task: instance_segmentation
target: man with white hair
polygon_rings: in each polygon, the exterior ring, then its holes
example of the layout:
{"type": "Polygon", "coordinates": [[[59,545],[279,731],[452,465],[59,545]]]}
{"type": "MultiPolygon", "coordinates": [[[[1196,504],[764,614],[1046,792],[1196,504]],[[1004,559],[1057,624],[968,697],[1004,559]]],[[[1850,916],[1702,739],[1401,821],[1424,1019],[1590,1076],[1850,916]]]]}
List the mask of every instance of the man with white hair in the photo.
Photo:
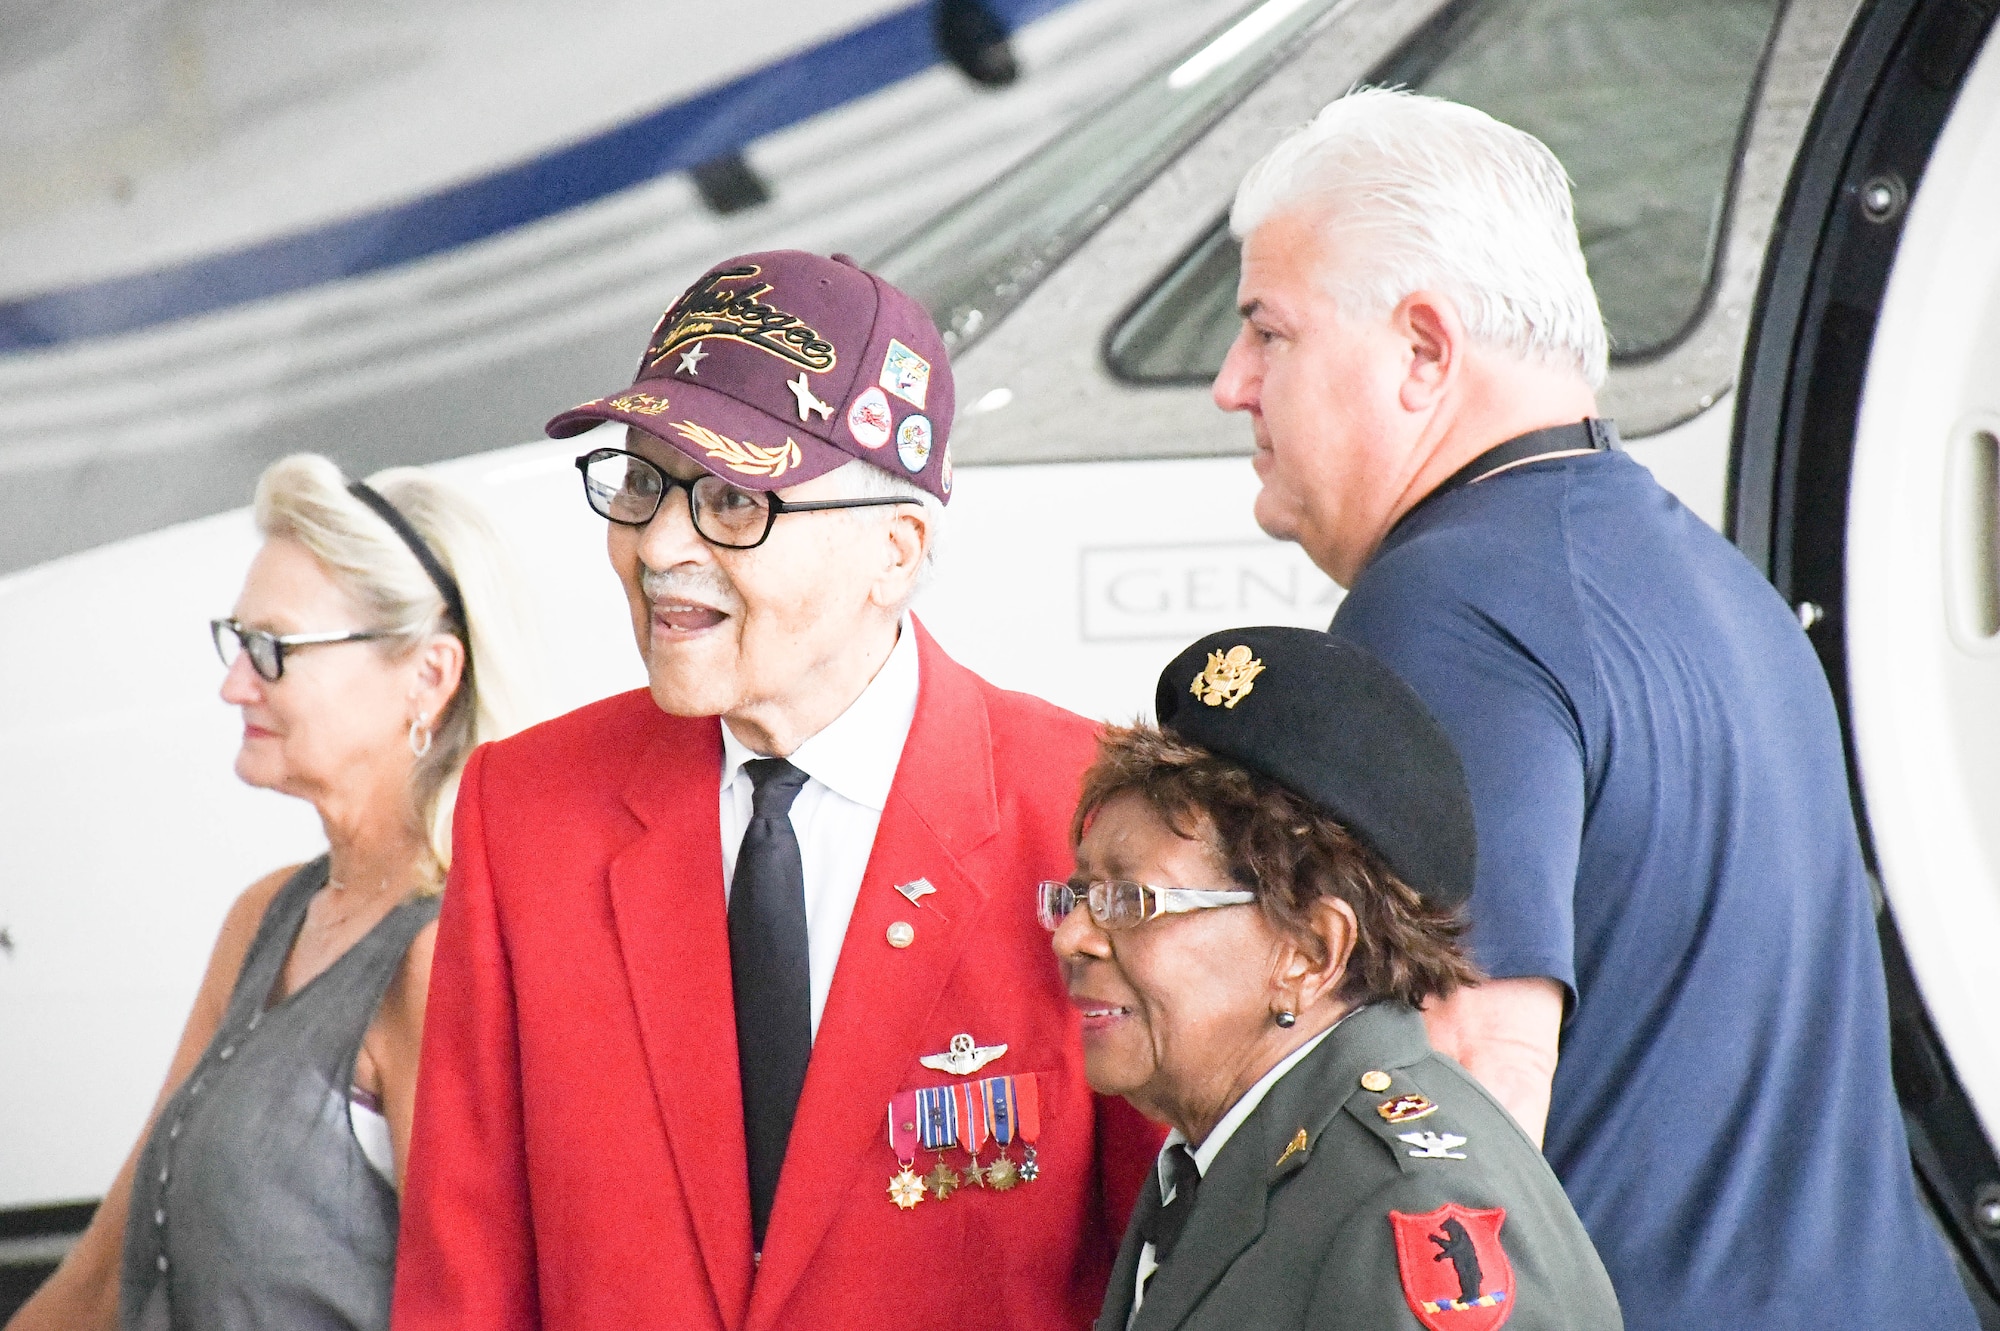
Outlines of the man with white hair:
{"type": "Polygon", "coordinates": [[[1622,454],[1594,399],[1606,370],[1607,339],[1579,247],[1565,172],[1544,144],[1467,106],[1371,88],[1343,97],[1274,148],[1242,181],[1230,220],[1244,247],[1238,298],[1244,324],[1213,389],[1220,406],[1249,413],[1256,440],[1257,520],[1269,534],[1294,541],[1349,591],[1332,629],[1381,656],[1420,693],[1461,750],[1474,799],[1479,859],[1469,914],[1474,957],[1490,979],[1426,1011],[1433,1041],[1472,1071],[1544,1147],[1603,1258],[1632,1329],[1974,1327],[1973,1311],[1918,1197],[1890,1077],[1884,981],[1831,692],[1789,609],[1741,555],[1622,454]]]}
{"type": "Polygon", "coordinates": [[[951,371],[934,324],[906,294],[845,260],[779,250],[726,261],[695,282],[659,322],[630,387],[555,418],[557,438],[616,421],[625,435],[578,458],[586,501],[602,519],[650,683],[475,753],[465,772],[456,820],[457,857],[439,930],[398,1262],[397,1328],[673,1328],[735,1331],[862,1325],[1082,1328],[1094,1317],[1121,1229],[1163,1134],[1124,1105],[1089,1093],[1076,1020],[1029,897],[1033,883],[1069,872],[1068,824],[1095,727],[1036,699],[998,690],[948,659],[907,612],[951,493],[951,371]]]}

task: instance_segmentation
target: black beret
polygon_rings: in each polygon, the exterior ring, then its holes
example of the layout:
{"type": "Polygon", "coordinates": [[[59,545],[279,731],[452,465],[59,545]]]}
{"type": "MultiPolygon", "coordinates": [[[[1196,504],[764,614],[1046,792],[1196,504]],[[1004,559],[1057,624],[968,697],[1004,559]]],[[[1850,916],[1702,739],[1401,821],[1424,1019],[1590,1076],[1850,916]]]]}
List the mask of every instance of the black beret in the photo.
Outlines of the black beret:
{"type": "Polygon", "coordinates": [[[1471,895],[1477,848],[1472,807],[1461,761],[1449,739],[1414,691],[1367,650],[1318,630],[1264,625],[1223,631],[1201,639],[1177,655],[1159,678],[1155,712],[1164,731],[1246,766],[1327,812],[1378,855],[1394,873],[1432,904],[1455,908],[1471,895]]]}

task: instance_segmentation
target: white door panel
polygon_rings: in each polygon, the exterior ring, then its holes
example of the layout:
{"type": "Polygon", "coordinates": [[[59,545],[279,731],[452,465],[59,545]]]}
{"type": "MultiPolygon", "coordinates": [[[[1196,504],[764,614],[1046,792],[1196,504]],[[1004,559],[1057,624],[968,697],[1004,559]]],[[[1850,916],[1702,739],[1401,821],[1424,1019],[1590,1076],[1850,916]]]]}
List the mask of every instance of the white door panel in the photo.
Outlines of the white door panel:
{"type": "Polygon", "coordinates": [[[1931,1015],[1990,1134],[2000,1127],[2000,1024],[1993,1021],[1993,983],[2000,971],[2000,765],[2000,581],[1995,453],[2000,421],[2000,258],[1992,229],[2000,198],[2000,43],[1989,43],[1966,84],[1912,204],[1876,331],[1856,438],[1848,515],[1846,632],[1855,745],[1882,880],[1931,1015]]]}

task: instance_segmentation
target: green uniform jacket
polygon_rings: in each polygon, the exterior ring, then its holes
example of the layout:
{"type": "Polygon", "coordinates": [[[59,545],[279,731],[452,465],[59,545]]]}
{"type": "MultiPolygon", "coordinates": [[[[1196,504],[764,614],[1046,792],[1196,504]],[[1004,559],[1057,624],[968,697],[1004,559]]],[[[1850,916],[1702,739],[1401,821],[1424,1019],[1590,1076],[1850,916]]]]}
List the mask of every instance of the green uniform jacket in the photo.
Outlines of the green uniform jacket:
{"type": "MultiPolygon", "coordinates": [[[[1170,1259],[1151,1276],[1133,1331],[1266,1328],[1464,1331],[1619,1331],[1623,1322],[1606,1272],[1554,1174],[1516,1123],[1458,1064],[1430,1049],[1420,1015],[1405,1005],[1384,1002],[1354,1013],[1276,1084],[1224,1146],[1199,1184],[1198,1199],[1170,1259]]],[[[1097,1331],[1126,1331],[1145,1222],[1162,1204],[1157,1173],[1143,1192],[1111,1279],[1097,1331]]]]}

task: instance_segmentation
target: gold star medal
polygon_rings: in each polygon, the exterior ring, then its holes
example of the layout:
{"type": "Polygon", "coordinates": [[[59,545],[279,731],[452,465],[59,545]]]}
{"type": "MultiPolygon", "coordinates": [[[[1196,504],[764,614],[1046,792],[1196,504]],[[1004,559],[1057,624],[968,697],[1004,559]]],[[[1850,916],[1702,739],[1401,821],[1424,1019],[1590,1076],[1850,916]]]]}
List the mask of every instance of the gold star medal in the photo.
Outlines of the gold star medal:
{"type": "Polygon", "coordinates": [[[990,1186],[990,1167],[980,1165],[979,1154],[989,1136],[990,1122],[987,1103],[981,1092],[985,1082],[973,1083],[961,1082],[939,1090],[951,1099],[957,1112],[959,1144],[967,1151],[968,1159],[964,1181],[970,1186],[990,1186]]]}

